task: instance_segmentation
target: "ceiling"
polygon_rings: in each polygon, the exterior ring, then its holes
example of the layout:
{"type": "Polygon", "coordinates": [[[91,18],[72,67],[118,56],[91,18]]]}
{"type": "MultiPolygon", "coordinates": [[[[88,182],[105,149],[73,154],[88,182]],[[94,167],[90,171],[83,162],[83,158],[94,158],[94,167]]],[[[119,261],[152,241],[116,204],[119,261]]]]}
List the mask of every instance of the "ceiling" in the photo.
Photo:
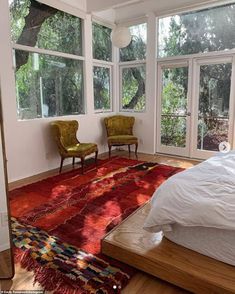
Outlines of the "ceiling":
{"type": "Polygon", "coordinates": [[[109,21],[117,23],[121,22],[125,22],[129,20],[145,16],[150,12],[153,12],[157,15],[161,15],[174,12],[183,9],[193,9],[202,7],[206,7],[212,5],[216,5],[234,2],[234,0],[60,0],[72,6],[76,6],[77,8],[85,10],[87,13],[91,13],[96,15],[109,21]]]}

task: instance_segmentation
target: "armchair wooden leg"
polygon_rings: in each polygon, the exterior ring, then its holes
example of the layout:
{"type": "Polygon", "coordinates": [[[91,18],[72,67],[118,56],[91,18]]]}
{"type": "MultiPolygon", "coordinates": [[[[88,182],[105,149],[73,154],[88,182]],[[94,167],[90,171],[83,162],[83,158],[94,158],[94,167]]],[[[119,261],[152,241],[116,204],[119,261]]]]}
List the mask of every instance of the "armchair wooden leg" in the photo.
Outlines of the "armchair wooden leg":
{"type": "Polygon", "coordinates": [[[135,145],[135,152],[136,158],[138,158],[137,154],[138,144],[137,142],[135,145]]]}
{"type": "Polygon", "coordinates": [[[109,159],[111,156],[111,145],[107,146],[109,147],[109,159]]]}
{"type": "Polygon", "coordinates": [[[97,163],[98,153],[98,149],[95,153],[95,163],[97,167],[97,163]]]}
{"type": "Polygon", "coordinates": [[[130,158],[130,151],[131,153],[130,145],[128,145],[129,156],[130,158]]]}
{"type": "Polygon", "coordinates": [[[59,173],[61,173],[63,165],[64,158],[62,157],[61,156],[61,160],[59,173]]]}
{"type": "Polygon", "coordinates": [[[81,171],[83,175],[84,173],[84,159],[85,158],[81,157],[81,171]]]}
{"type": "Polygon", "coordinates": [[[73,167],[75,163],[75,157],[73,157],[72,163],[73,167]]]}

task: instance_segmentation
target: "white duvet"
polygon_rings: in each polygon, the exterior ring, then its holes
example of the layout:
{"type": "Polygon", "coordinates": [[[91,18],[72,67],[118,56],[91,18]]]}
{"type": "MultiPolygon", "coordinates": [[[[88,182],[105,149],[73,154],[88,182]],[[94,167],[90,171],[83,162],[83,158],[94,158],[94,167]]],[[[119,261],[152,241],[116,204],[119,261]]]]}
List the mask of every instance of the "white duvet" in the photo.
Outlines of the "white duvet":
{"type": "Polygon", "coordinates": [[[224,229],[235,230],[235,150],[225,154],[221,153],[207,160],[192,168],[179,173],[173,176],[163,183],[155,192],[151,201],[151,209],[143,227],[150,232],[158,232],[162,230],[171,230],[171,225],[177,223],[183,226],[197,226],[210,227],[224,229]]]}

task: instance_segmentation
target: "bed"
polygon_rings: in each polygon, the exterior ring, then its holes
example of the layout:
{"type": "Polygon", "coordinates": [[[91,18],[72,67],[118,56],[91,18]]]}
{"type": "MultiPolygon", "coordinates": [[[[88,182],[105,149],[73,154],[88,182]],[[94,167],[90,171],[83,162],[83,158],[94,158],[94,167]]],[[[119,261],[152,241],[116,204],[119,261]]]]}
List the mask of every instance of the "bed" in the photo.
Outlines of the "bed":
{"type": "Polygon", "coordinates": [[[166,238],[175,243],[195,251],[223,262],[231,265],[235,266],[235,231],[222,229],[199,227],[184,227],[174,223],[172,231],[165,232],[164,235],[166,238]]]}
{"type": "Polygon", "coordinates": [[[151,200],[151,210],[145,221],[144,228],[151,232],[156,232],[163,231],[165,236],[172,241],[183,246],[232,265],[235,265],[235,234],[235,152],[230,152],[226,154],[219,154],[205,161],[194,167],[172,177],[160,186],[154,194],[151,200]]]}
{"type": "Polygon", "coordinates": [[[161,185],[154,194],[151,202],[141,208],[107,235],[104,239],[102,245],[102,251],[106,254],[129,264],[137,268],[195,293],[235,293],[235,268],[231,265],[235,265],[235,217],[235,151],[227,154],[219,154],[193,168],[180,173],[173,176],[161,185]]]}

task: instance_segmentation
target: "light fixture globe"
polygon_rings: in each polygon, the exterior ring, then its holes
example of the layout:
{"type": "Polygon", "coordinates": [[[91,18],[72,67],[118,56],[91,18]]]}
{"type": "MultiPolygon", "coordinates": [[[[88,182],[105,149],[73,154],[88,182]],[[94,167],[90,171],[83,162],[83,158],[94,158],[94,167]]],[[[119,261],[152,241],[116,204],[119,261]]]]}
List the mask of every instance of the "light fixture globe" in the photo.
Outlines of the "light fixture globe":
{"type": "Polygon", "coordinates": [[[114,46],[118,47],[119,48],[123,48],[127,46],[128,46],[131,41],[131,36],[129,28],[125,27],[117,27],[113,29],[111,35],[111,40],[114,46]]]}

